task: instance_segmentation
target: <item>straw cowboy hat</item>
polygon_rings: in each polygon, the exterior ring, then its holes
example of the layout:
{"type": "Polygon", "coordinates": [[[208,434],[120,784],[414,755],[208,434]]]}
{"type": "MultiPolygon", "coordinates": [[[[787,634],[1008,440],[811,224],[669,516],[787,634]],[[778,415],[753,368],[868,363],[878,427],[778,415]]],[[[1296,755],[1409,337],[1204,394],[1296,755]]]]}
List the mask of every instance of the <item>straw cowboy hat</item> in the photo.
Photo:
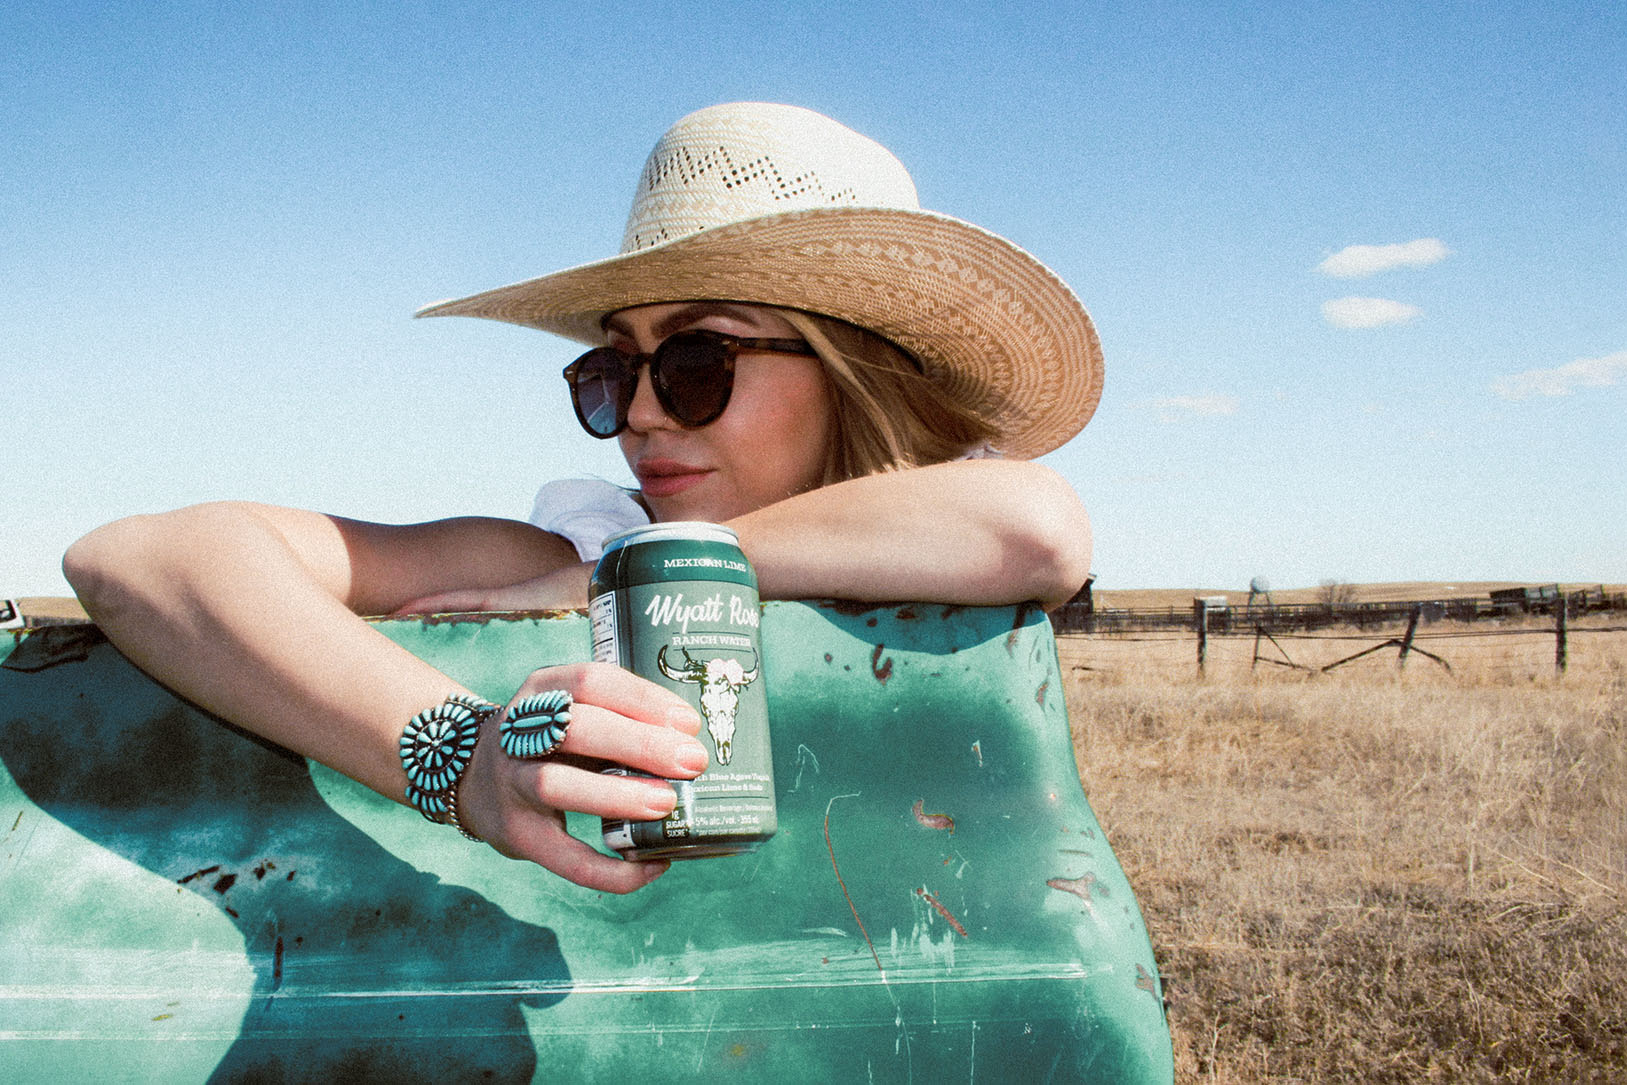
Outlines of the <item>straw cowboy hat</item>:
{"type": "Polygon", "coordinates": [[[869,329],[911,352],[928,375],[995,425],[999,453],[1027,459],[1057,448],[1084,427],[1099,401],[1103,368],[1099,341],[1085,308],[1061,279],[1020,247],[970,223],[920,208],[913,181],[900,162],[881,145],[813,111],[780,104],[731,102],[684,116],[655,146],[642,172],[619,256],[425,308],[418,316],[470,315],[538,328],[586,343],[603,343],[602,320],[618,309],[658,302],[711,299],[775,305],[823,314],[869,329]]]}

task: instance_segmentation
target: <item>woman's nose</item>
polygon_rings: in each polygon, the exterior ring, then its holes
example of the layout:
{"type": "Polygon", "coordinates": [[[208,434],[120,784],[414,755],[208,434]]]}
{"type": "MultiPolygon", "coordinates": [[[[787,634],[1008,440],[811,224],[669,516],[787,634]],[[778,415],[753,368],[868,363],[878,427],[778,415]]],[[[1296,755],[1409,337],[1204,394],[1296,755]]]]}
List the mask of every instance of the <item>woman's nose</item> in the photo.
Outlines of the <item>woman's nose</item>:
{"type": "Polygon", "coordinates": [[[629,428],[638,431],[647,431],[660,428],[677,428],[677,424],[666,412],[656,395],[648,366],[643,366],[635,377],[635,392],[628,409],[627,423],[629,428]]]}

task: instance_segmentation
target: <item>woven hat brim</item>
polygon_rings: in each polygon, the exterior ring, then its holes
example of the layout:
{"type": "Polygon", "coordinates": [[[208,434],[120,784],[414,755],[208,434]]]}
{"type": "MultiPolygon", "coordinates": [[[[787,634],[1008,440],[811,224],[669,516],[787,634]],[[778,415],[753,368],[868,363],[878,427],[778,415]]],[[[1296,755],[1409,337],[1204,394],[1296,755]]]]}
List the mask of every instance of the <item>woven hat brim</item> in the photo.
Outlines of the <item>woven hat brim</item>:
{"type": "Polygon", "coordinates": [[[659,302],[712,299],[781,306],[823,314],[869,329],[910,351],[950,395],[974,408],[996,428],[998,450],[1013,458],[1032,458],[1061,446],[1088,423],[1101,397],[1103,366],[1099,339],[1084,306],[1059,277],[1017,245],[970,223],[933,212],[879,208],[832,207],[785,213],[718,226],[666,243],[424,308],[418,316],[474,316],[538,328],[589,344],[603,342],[603,318],[620,309],[659,302]]]}

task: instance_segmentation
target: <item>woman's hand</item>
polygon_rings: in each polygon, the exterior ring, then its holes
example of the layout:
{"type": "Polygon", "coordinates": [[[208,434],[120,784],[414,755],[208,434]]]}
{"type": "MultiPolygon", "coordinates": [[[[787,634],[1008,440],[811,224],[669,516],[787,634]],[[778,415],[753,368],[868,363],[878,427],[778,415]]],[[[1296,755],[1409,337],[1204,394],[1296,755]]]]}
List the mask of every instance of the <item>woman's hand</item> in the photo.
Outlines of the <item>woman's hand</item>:
{"type": "Polygon", "coordinates": [[[593,889],[623,893],[645,886],[667,868],[666,862],[630,862],[608,856],[566,832],[564,810],[618,818],[657,820],[671,814],[677,796],[664,780],[602,775],[599,762],[613,762],[669,779],[691,779],[706,769],[707,750],[696,738],[702,719],[679,695],[611,664],[586,663],[546,668],[532,673],[505,709],[505,715],[519,699],[548,690],[564,689],[574,697],[571,720],[559,753],[537,760],[517,760],[504,753],[498,741],[499,715],[488,721],[459,789],[460,821],[507,857],[532,861],[567,879],[593,889]]]}
{"type": "Polygon", "coordinates": [[[405,603],[391,615],[397,617],[436,613],[462,613],[466,612],[580,609],[587,605],[588,584],[593,567],[592,563],[576,563],[563,566],[544,575],[507,586],[446,591],[420,597],[405,603]]]}

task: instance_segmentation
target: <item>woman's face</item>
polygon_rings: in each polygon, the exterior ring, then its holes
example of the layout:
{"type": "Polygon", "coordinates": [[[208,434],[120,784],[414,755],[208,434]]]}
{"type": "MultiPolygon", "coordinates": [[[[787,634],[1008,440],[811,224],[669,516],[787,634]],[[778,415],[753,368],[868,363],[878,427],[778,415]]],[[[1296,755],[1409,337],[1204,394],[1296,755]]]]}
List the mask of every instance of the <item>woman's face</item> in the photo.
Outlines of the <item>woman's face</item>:
{"type": "MultiPolygon", "coordinates": [[[[620,447],[640,486],[643,499],[657,520],[723,521],[817,487],[822,480],[833,426],[831,402],[821,361],[809,356],[742,351],[736,361],[732,395],[722,416],[704,426],[689,430],[668,416],[653,392],[647,368],[641,370],[626,429],[619,435],[620,447]]],[[[703,329],[748,338],[802,338],[788,322],[772,311],[740,303],[684,302],[656,304],[621,310],[606,321],[609,345],[625,352],[650,353],[666,338],[680,331],[703,329]]]]}

